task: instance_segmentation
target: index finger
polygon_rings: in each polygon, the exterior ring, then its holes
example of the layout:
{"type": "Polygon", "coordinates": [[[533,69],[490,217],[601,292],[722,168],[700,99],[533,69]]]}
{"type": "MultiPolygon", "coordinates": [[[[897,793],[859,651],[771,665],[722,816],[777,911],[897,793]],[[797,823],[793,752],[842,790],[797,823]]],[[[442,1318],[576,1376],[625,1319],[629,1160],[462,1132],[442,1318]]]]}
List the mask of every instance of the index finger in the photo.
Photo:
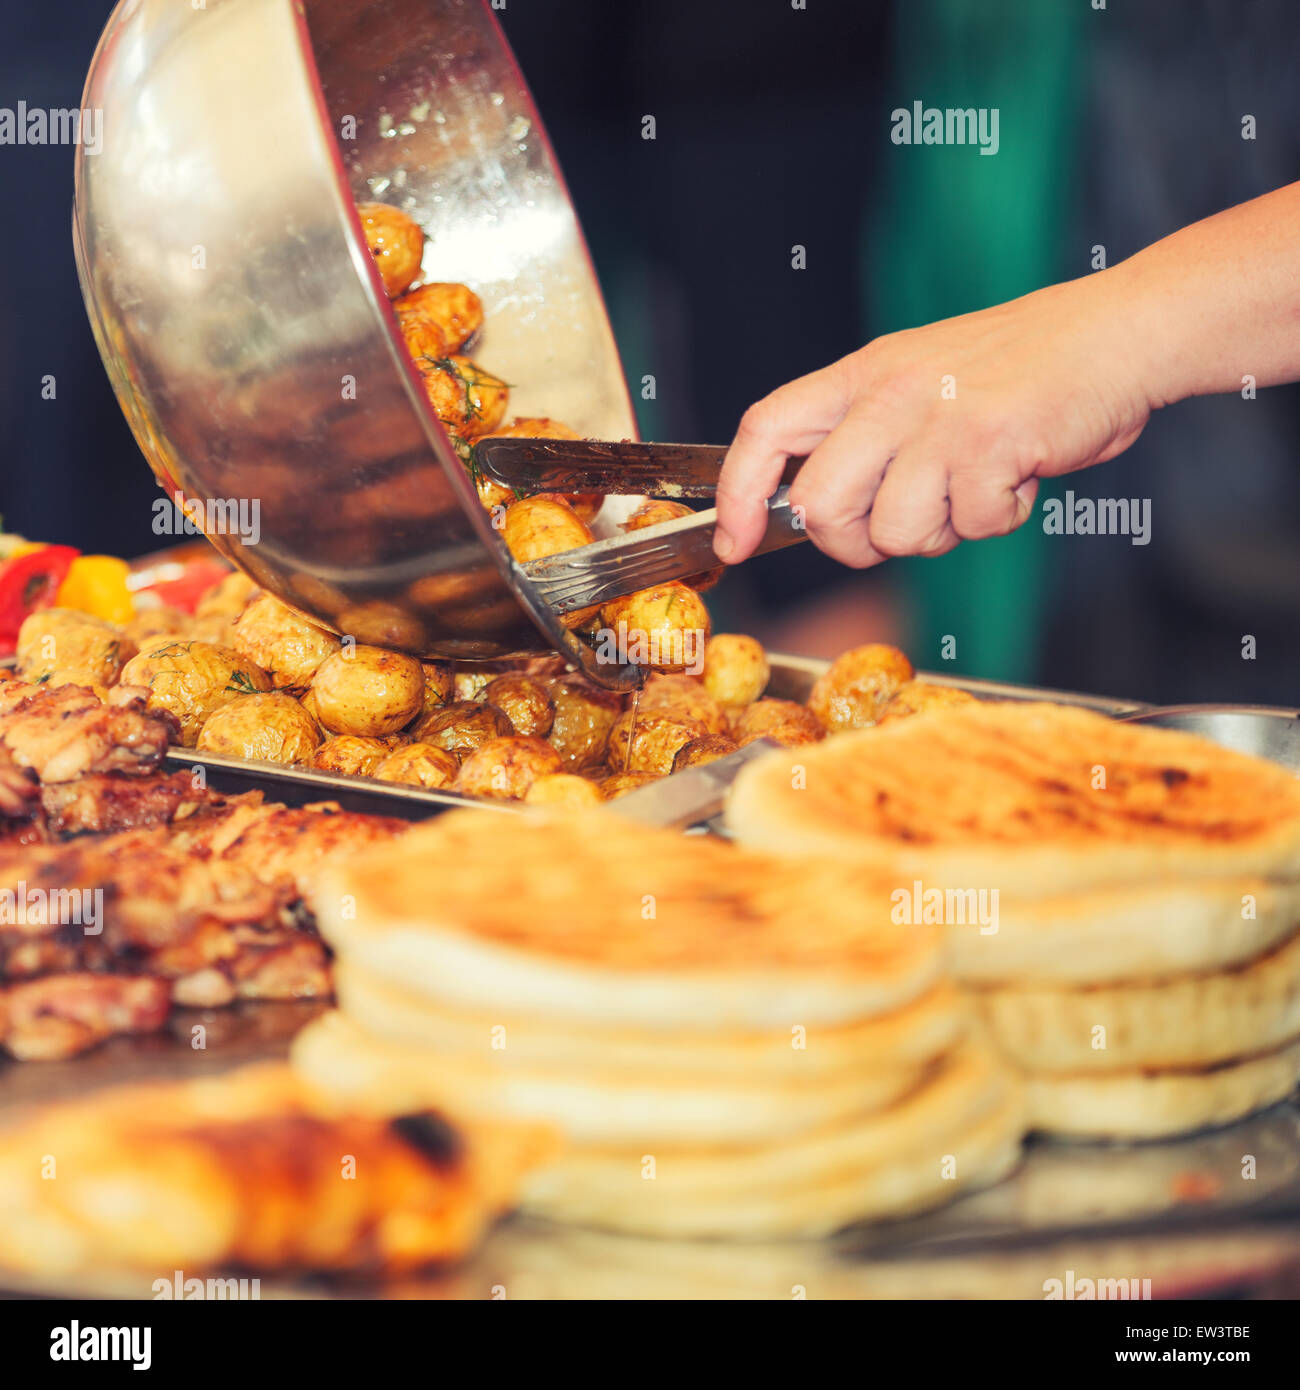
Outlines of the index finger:
{"type": "Polygon", "coordinates": [[[843,418],[849,405],[849,391],[838,363],[779,387],[746,411],[720,473],[716,499],[718,515],[714,544],[717,557],[727,563],[737,563],[752,553],[766,530],[766,501],[777,488],[789,456],[809,454],[843,418]]]}

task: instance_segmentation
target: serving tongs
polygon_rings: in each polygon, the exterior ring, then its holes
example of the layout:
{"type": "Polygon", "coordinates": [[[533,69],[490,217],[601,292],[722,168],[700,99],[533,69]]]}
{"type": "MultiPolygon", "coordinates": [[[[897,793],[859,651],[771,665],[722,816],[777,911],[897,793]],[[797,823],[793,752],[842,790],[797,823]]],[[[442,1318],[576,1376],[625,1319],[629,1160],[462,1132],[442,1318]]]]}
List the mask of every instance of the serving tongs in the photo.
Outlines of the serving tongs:
{"type": "MultiPolygon", "coordinates": [[[[676,500],[714,497],[726,447],[705,445],[501,438],[483,440],[474,446],[472,470],[525,496],[543,492],[649,496],[676,500]]],[[[534,587],[548,606],[561,615],[668,581],[685,578],[718,565],[712,546],[718,513],[712,508],[649,527],[600,540],[573,550],[516,565],[519,578],[534,587]]],[[[755,554],[777,549],[807,539],[801,516],[789,503],[789,483],[804,460],[789,459],[781,485],[767,502],[767,528],[755,554]]]]}

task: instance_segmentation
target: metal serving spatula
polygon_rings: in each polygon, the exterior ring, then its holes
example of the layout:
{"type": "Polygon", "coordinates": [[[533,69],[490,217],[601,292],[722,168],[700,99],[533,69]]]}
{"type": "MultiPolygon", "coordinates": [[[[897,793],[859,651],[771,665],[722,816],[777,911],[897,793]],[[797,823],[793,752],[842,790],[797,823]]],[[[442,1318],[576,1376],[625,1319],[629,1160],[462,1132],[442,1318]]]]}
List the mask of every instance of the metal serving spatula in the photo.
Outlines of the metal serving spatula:
{"type": "MultiPolygon", "coordinates": [[[[726,450],[723,446],[505,438],[484,440],[473,447],[473,469],[523,495],[545,492],[643,495],[675,499],[714,497],[726,450]]],[[[710,509],[517,566],[521,576],[538,589],[548,605],[559,614],[597,604],[657,584],[699,573],[719,564],[712,548],[717,509],[710,509]]],[[[780,487],[768,501],[768,526],[756,553],[773,550],[807,539],[801,520],[789,505],[788,486],[804,459],[790,458],[780,487]]]]}

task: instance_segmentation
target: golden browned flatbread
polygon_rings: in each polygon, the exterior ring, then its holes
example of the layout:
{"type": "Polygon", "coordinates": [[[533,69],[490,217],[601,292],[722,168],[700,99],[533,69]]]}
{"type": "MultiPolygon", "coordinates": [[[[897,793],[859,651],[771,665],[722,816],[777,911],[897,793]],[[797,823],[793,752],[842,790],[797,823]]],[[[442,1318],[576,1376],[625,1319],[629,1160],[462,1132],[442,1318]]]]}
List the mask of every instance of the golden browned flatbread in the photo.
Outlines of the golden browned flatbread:
{"type": "Polygon", "coordinates": [[[1225,971],[1079,988],[1052,986],[1016,986],[972,990],[971,998],[1003,1052],[1029,1073],[1090,1072],[1101,1074],[1138,1068],[1203,1067],[1279,1047],[1300,1035],[1300,938],[1299,934],[1255,960],[1225,971]]]}
{"type": "Polygon", "coordinates": [[[404,1270],[460,1256],[473,1246],[491,1219],[512,1205],[520,1173],[554,1148],[548,1132],[534,1125],[455,1126],[434,1112],[382,1119],[343,1112],[280,1064],[260,1064],[204,1080],[129,1086],[35,1109],[22,1123],[0,1134],[0,1268],[53,1276],[106,1268],[198,1272],[232,1266],[258,1271],[286,1268],[404,1270]]]}
{"type": "Polygon", "coordinates": [[[884,884],[866,885],[856,869],[822,861],[774,861],[712,840],[640,827],[601,810],[546,819],[512,819],[507,829],[475,812],[454,813],[413,831],[391,847],[377,846],[322,873],[312,897],[322,932],[346,962],[419,995],[465,1007],[630,1027],[752,1031],[855,1021],[900,1009],[933,986],[941,971],[941,946],[935,928],[894,924],[884,884]]]}
{"type": "Polygon", "coordinates": [[[1020,896],[1046,895],[1168,877],[1192,880],[1244,875],[1300,878],[1300,780],[1273,764],[1216,746],[1196,736],[1116,722],[1090,712],[1046,703],[1001,703],[945,709],[838,737],[816,746],[775,752],[742,770],[732,790],[726,814],[728,829],[742,844],[783,855],[821,853],[865,863],[908,885],[914,878],[934,886],[984,886],[1020,896]]]}

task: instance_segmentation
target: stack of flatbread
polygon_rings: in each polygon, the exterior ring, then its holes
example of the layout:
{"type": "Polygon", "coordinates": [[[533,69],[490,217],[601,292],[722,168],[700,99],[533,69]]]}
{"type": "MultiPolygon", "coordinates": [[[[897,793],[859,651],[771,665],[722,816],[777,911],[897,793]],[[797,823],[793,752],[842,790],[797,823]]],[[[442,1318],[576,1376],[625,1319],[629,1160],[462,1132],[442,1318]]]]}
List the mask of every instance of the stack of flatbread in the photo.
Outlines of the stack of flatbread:
{"type": "Polygon", "coordinates": [[[944,924],[953,965],[1000,1047],[1027,1074],[1034,1127],[1064,1135],[1142,1139],[1226,1123],[1287,1096],[1300,1076],[1300,781],[1281,768],[1188,735],[1115,722],[1087,712],[1048,704],[996,704],[944,710],[780,754],[746,768],[732,790],[726,823],[741,843],[780,854],[818,854],[861,865],[890,882],[897,918],[944,924]]]}
{"type": "Polygon", "coordinates": [[[313,893],[321,929],[336,951],[339,1007],[298,1036],[293,1059],[302,1075],[350,1103],[398,1113],[436,1103],[474,1119],[549,1120],[566,1133],[566,1150],[526,1180],[522,1205],[534,1214],[654,1236],[818,1236],[859,1220],[920,1209],[1002,1176],[1017,1162],[1023,1129],[1023,1092],[1014,1071],[970,1034],[970,1015],[959,992],[942,974],[942,935],[931,928],[897,928],[885,912],[865,912],[861,873],[832,863],[773,860],[709,840],[634,826],[603,811],[550,820],[513,819],[506,828],[473,812],[455,813],[328,871],[313,893]]]}

